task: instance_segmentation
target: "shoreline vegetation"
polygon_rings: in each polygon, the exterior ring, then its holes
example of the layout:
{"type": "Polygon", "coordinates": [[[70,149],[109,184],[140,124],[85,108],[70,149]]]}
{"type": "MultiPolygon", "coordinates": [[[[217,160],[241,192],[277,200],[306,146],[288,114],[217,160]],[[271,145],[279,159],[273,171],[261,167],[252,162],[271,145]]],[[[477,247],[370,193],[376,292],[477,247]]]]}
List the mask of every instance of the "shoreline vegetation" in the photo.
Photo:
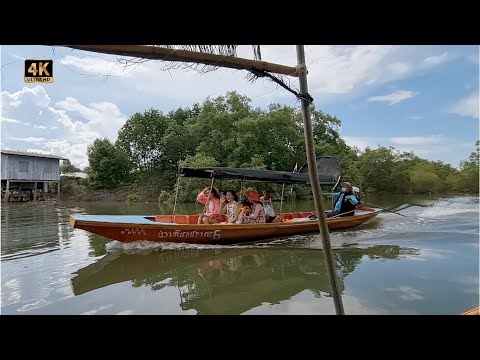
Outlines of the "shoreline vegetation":
{"type": "MultiPolygon", "coordinates": [[[[84,170],[89,176],[85,180],[61,177],[61,201],[87,202],[96,201],[141,202],[158,202],[160,206],[174,202],[178,166],[202,167],[221,166],[292,171],[306,162],[302,117],[296,108],[273,103],[266,109],[252,108],[250,99],[235,92],[229,92],[224,96],[207,99],[188,108],[179,108],[166,114],[153,108],[131,116],[119,131],[115,144],[105,138],[96,140],[87,147],[89,166],[84,170]]],[[[363,151],[347,145],[340,135],[341,120],[312,107],[312,122],[317,156],[332,156],[338,159],[342,165],[342,181],[348,181],[360,188],[363,194],[445,194],[460,193],[479,194],[479,141],[475,143],[476,150],[456,168],[442,162],[422,159],[411,152],[401,152],[392,147],[367,148],[363,151]]],[[[180,178],[177,203],[194,202],[199,191],[210,185],[209,180],[180,178]]],[[[311,187],[302,185],[285,185],[284,200],[307,200],[311,198],[311,187]]],[[[273,189],[274,200],[280,200],[282,185],[244,182],[243,189],[252,187],[260,192],[267,188],[273,189]]],[[[240,181],[215,181],[214,188],[223,191],[230,189],[241,191],[240,181]]],[[[66,160],[61,165],[61,173],[82,171],[66,160]]],[[[332,187],[322,187],[322,192],[328,193],[332,187]]]]}
{"type": "MultiPolygon", "coordinates": [[[[3,202],[1,207],[10,206],[74,206],[84,203],[116,203],[130,205],[145,203],[157,204],[159,209],[166,209],[173,208],[174,196],[162,191],[159,197],[147,192],[140,193],[131,187],[122,187],[121,189],[107,190],[93,190],[86,187],[84,184],[68,184],[69,189],[68,193],[62,193],[60,202],[57,199],[56,193],[52,193],[44,200],[21,202],[3,202]]],[[[435,197],[439,197],[444,196],[448,197],[457,196],[475,196],[476,194],[470,192],[466,192],[448,191],[450,192],[410,193],[362,193],[362,199],[368,204],[369,195],[376,197],[384,195],[401,196],[429,195],[435,197]]],[[[312,196],[293,197],[285,191],[283,202],[286,204],[297,201],[314,201],[312,196]]],[[[272,200],[275,204],[279,204],[281,200],[281,191],[272,195],[272,200]]],[[[322,187],[322,194],[324,199],[331,199],[331,195],[326,189],[322,187]]],[[[195,204],[195,198],[185,201],[181,201],[177,200],[177,204],[195,204]]]]}

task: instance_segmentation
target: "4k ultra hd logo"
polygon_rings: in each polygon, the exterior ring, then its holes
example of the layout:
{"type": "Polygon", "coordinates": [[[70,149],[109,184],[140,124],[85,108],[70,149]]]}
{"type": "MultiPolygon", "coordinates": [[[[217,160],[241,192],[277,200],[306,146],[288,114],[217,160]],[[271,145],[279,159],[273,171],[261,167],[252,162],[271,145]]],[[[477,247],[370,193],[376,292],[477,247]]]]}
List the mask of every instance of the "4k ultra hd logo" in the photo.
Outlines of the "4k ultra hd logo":
{"type": "Polygon", "coordinates": [[[24,81],[27,83],[53,83],[53,60],[25,60],[24,81]]]}

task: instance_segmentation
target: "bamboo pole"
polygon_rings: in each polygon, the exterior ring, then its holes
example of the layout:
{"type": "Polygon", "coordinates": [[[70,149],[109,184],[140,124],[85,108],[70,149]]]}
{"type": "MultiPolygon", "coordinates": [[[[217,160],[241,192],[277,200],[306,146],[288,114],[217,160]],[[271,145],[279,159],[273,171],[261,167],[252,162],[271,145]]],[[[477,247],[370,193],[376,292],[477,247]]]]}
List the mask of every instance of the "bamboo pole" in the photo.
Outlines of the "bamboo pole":
{"type": "Polygon", "coordinates": [[[175,214],[176,208],[178,195],[179,187],[180,176],[178,174],[177,178],[176,187],[174,203],[173,212],[173,223],[174,221],[175,214]]]}
{"type": "Polygon", "coordinates": [[[59,45],[66,47],[79,50],[141,58],[167,61],[190,62],[222,67],[247,70],[253,68],[259,70],[291,76],[298,76],[296,67],[289,66],[262,61],[223,55],[204,53],[180,49],[171,49],[159,46],[145,45],[59,45]]]}
{"type": "Polygon", "coordinates": [[[283,184],[282,187],[281,199],[280,210],[279,212],[282,213],[283,205],[283,200],[284,194],[285,184],[283,184]]]}
{"type": "MultiPolygon", "coordinates": [[[[344,311],[341,296],[337,282],[334,259],[330,241],[329,232],[323,206],[321,189],[318,176],[318,172],[316,162],[313,133],[310,115],[310,105],[307,100],[301,99],[303,123],[304,123],[304,132],[308,169],[317,216],[323,248],[325,260],[333,298],[337,315],[344,315],[344,311]]],[[[299,76],[300,94],[304,95],[308,94],[307,73],[305,59],[304,45],[297,45],[297,61],[299,72],[299,76]]]]}

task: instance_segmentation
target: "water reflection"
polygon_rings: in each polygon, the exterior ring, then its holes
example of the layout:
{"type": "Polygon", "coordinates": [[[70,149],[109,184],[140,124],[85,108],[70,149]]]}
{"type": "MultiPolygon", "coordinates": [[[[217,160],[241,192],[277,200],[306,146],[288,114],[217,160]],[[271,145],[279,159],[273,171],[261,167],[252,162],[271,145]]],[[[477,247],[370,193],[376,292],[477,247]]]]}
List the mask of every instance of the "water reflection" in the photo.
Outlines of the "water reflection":
{"type": "Polygon", "coordinates": [[[3,206],[1,214],[1,247],[2,261],[17,258],[32,256],[59,250],[63,244],[68,241],[69,238],[65,223],[62,224],[61,215],[61,211],[47,207],[27,207],[3,206]]]}
{"type": "MultiPolygon", "coordinates": [[[[167,287],[176,287],[180,295],[180,305],[183,310],[196,310],[198,314],[241,314],[264,303],[276,304],[289,299],[307,289],[317,298],[330,296],[328,279],[322,251],[314,249],[273,249],[245,248],[243,249],[214,249],[146,250],[142,252],[128,253],[121,251],[111,252],[96,262],[78,271],[71,283],[74,294],[78,295],[115,284],[131,281],[132,287],[149,287],[154,292],[167,287]]],[[[340,291],[345,291],[344,279],[361,263],[363,257],[374,258],[397,259],[403,256],[419,255],[417,249],[386,245],[367,248],[350,248],[335,250],[335,257],[337,269],[340,276],[340,291]]]]}

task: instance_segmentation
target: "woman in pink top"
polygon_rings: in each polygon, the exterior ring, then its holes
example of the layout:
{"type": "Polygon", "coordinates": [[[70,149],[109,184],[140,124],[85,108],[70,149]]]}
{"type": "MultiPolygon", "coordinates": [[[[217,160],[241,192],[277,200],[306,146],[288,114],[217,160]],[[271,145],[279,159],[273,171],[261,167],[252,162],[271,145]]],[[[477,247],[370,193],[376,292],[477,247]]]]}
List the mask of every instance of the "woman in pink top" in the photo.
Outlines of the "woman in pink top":
{"type": "Polygon", "coordinates": [[[210,188],[207,188],[198,194],[197,199],[198,203],[205,205],[206,203],[205,212],[199,215],[197,224],[212,224],[221,222],[220,207],[220,197],[216,189],[212,188],[210,193],[210,188]]]}

